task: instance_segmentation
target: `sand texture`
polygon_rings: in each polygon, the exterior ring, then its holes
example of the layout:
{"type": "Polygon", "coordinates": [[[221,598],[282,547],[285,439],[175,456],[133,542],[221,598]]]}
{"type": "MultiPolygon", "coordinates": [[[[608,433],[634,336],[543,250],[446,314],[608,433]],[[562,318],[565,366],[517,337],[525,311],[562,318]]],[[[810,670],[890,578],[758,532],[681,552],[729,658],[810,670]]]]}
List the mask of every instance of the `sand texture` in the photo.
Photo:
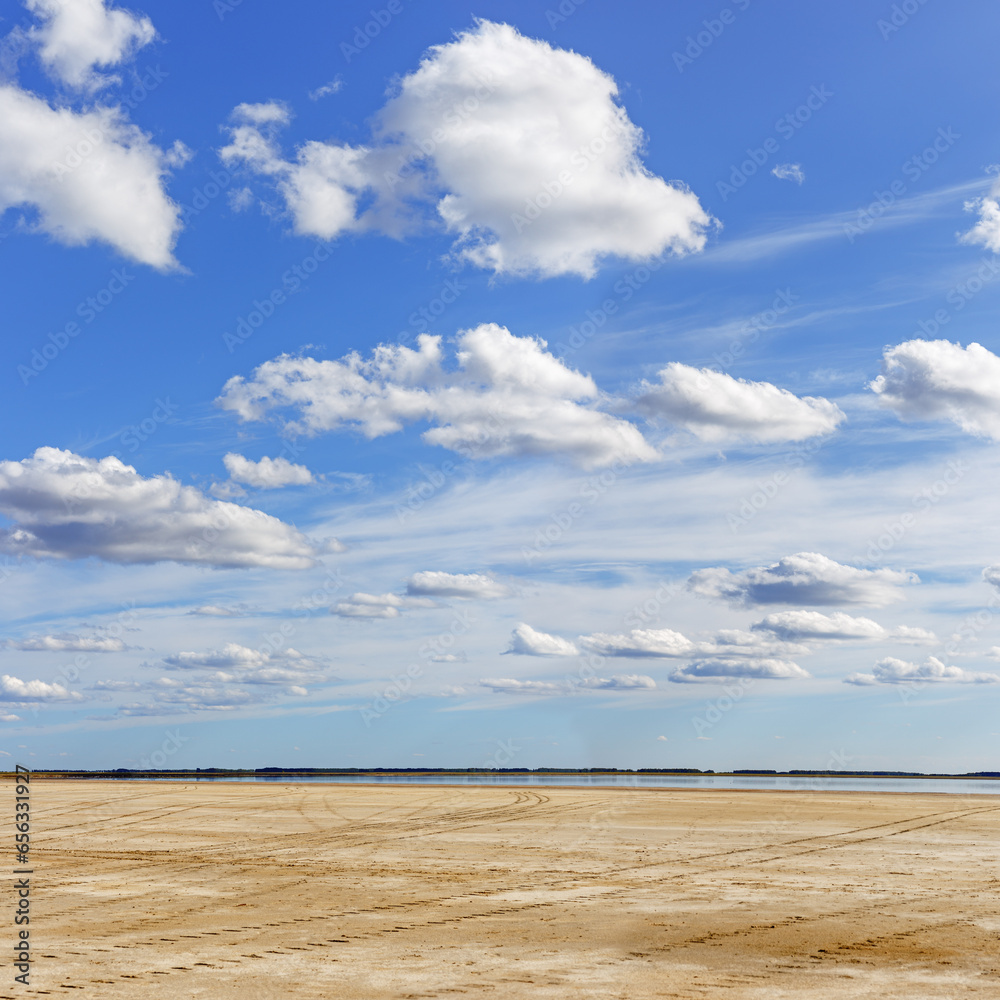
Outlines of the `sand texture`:
{"type": "Polygon", "coordinates": [[[32,784],[34,863],[31,940],[37,959],[28,989],[14,982],[10,964],[0,985],[1,997],[69,994],[99,998],[324,998],[352,1000],[470,996],[506,1000],[562,998],[849,998],[1000,997],[1000,797],[872,793],[584,790],[554,788],[77,782],[35,780],[32,784]]]}

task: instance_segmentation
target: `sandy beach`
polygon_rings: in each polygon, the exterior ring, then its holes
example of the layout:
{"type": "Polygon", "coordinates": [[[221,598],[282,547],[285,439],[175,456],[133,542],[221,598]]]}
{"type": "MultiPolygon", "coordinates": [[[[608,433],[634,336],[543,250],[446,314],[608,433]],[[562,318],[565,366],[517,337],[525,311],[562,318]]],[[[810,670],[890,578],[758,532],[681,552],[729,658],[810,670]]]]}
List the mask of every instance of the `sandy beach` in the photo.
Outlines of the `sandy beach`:
{"type": "Polygon", "coordinates": [[[114,998],[413,998],[489,996],[504,1000],[566,998],[901,998],[1000,996],[1000,797],[920,794],[274,784],[143,783],[36,780],[32,785],[34,862],[32,944],[37,958],[27,990],[7,975],[0,997],[65,994],[114,998]]]}

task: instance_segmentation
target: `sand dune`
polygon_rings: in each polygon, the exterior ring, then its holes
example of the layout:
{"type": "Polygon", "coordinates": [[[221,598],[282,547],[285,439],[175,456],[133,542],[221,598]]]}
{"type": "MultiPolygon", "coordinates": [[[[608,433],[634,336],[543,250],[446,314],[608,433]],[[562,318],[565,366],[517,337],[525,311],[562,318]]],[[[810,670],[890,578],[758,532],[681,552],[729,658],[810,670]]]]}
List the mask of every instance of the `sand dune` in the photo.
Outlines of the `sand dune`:
{"type": "Polygon", "coordinates": [[[38,957],[29,990],[7,979],[0,997],[66,994],[103,998],[162,997],[252,1000],[290,997],[362,1000],[472,996],[506,1000],[564,998],[888,998],[1000,997],[1000,797],[896,794],[273,784],[269,785],[39,781],[32,784],[35,883],[31,930],[38,957]]]}

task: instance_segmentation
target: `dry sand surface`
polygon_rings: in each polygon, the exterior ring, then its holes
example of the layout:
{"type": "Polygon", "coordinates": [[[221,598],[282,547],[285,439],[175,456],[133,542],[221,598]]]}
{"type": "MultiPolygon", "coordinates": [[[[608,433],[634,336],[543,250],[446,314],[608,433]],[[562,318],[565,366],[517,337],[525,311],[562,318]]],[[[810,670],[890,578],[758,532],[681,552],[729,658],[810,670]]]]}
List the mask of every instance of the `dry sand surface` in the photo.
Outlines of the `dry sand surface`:
{"type": "Polygon", "coordinates": [[[38,956],[29,989],[14,983],[10,965],[0,996],[72,995],[108,998],[330,998],[334,1000],[471,996],[506,1000],[562,998],[907,998],[1000,997],[1000,798],[914,794],[347,785],[80,782],[35,780],[32,784],[34,863],[32,945],[38,956]]]}

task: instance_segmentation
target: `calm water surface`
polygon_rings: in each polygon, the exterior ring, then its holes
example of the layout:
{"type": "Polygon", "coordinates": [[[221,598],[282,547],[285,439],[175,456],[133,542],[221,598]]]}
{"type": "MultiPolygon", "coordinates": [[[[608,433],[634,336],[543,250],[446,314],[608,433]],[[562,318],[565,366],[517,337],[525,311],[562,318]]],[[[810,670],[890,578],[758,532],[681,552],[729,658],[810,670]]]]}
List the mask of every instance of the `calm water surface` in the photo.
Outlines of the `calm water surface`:
{"type": "Polygon", "coordinates": [[[710,775],[614,775],[503,774],[493,775],[435,774],[425,775],[365,775],[265,775],[222,777],[200,775],[187,778],[147,778],[122,780],[182,780],[201,781],[351,784],[519,786],[662,788],[709,789],[753,789],[821,791],[937,792],[955,794],[1000,794],[1000,779],[934,778],[768,776],[710,775]]]}

